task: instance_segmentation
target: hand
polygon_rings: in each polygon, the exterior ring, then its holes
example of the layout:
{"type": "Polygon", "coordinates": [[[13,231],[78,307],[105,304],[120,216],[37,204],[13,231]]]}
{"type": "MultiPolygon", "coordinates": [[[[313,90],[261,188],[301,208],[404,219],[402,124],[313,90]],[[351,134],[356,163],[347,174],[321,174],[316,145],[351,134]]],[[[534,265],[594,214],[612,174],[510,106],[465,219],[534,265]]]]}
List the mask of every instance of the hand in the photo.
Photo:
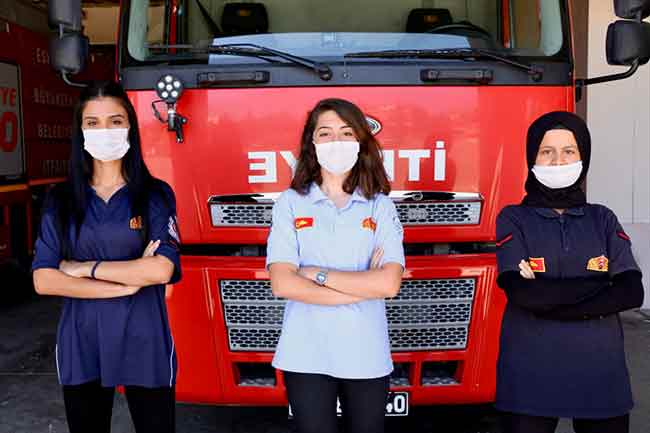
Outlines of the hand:
{"type": "Polygon", "coordinates": [[[122,285],[123,296],[128,296],[136,294],[141,288],[142,287],[134,286],[128,286],[122,285]]]}
{"type": "Polygon", "coordinates": [[[528,262],[524,260],[520,260],[522,261],[519,264],[520,274],[523,278],[528,279],[535,279],[535,275],[530,266],[528,262]]]}
{"type": "Polygon", "coordinates": [[[374,251],[372,255],[370,265],[370,269],[376,269],[380,268],[383,257],[383,255],[384,251],[382,247],[377,247],[374,251]]]}
{"type": "Polygon", "coordinates": [[[321,268],[315,267],[300,267],[298,270],[298,274],[303,277],[310,280],[315,281],[317,273],[319,272],[321,268]]]}
{"type": "Polygon", "coordinates": [[[159,240],[153,241],[153,240],[148,243],[148,244],[143,253],[142,257],[153,257],[157,249],[160,245],[161,241],[159,240]]]}
{"type": "Polygon", "coordinates": [[[69,276],[77,278],[88,278],[94,262],[84,262],[70,261],[62,260],[59,266],[59,270],[69,276]]]}

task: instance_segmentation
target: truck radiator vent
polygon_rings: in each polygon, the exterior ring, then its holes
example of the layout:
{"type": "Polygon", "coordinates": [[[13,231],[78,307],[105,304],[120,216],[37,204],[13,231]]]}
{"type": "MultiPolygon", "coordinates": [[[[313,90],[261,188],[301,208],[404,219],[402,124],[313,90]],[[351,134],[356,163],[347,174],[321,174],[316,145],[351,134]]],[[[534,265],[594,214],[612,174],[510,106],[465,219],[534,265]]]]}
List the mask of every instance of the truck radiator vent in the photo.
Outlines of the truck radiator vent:
{"type": "Polygon", "coordinates": [[[392,302],[411,301],[472,301],[474,297],[475,281],[472,277],[462,279],[442,279],[420,280],[403,280],[399,294],[392,302]]]}
{"type": "Polygon", "coordinates": [[[471,309],[471,302],[463,303],[442,303],[438,304],[426,303],[401,304],[389,303],[386,306],[386,312],[389,324],[413,324],[422,325],[445,324],[468,323],[470,319],[471,309]]]}
{"type": "Polygon", "coordinates": [[[221,203],[221,204],[211,204],[211,215],[213,227],[266,227],[270,226],[272,218],[272,210],[273,204],[229,204],[221,203]]]}
{"type": "MultiPolygon", "coordinates": [[[[400,220],[404,226],[469,225],[478,225],[480,221],[482,205],[482,198],[477,194],[457,194],[458,198],[450,200],[429,200],[425,197],[415,200],[404,193],[390,194],[394,201],[400,220]]],[[[216,227],[270,227],[272,218],[273,197],[266,197],[256,199],[255,195],[243,196],[214,197],[210,199],[210,208],[212,225],[216,227]]]]}
{"type": "Polygon", "coordinates": [[[265,304],[269,302],[283,304],[280,299],[273,296],[270,286],[270,283],[266,280],[221,280],[220,285],[221,298],[224,304],[235,304],[244,303],[244,305],[248,305],[252,303],[261,303],[265,304]]]}
{"type": "MultiPolygon", "coordinates": [[[[471,278],[452,279],[404,280],[399,295],[395,298],[386,301],[386,310],[389,326],[389,334],[392,351],[435,350],[464,349],[467,344],[467,336],[471,317],[476,281],[471,278]]],[[[268,280],[221,280],[219,284],[224,316],[228,334],[230,351],[274,351],[280,335],[284,310],[285,300],[273,297],[268,280]]]]}
{"type": "Polygon", "coordinates": [[[457,361],[438,362],[424,362],[421,367],[421,384],[424,386],[433,386],[458,385],[457,375],[459,364],[457,361]]]}
{"type": "Polygon", "coordinates": [[[481,211],[481,202],[424,202],[402,203],[395,203],[400,220],[404,226],[439,225],[475,225],[479,224],[481,211]]]}

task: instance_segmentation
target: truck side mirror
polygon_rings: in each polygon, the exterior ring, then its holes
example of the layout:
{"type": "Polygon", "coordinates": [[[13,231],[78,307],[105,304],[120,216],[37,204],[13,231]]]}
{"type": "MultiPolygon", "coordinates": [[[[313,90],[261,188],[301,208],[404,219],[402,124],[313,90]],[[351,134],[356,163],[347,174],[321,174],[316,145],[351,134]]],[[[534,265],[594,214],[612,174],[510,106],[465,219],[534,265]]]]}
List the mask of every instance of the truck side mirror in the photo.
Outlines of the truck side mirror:
{"type": "Polygon", "coordinates": [[[49,0],[48,5],[48,17],[49,25],[56,29],[56,34],[50,39],[49,52],[53,68],[59,72],[66,83],[73,86],[82,87],[87,85],[71,82],[67,74],[76,74],[84,68],[89,50],[89,41],[82,33],[81,16],[81,0],[49,0]]]}
{"type": "Polygon", "coordinates": [[[646,17],[650,16],[650,0],[614,0],[614,7],[617,16],[624,19],[611,23],[608,27],[606,42],[606,55],[608,64],[628,66],[628,70],[624,72],[597,77],[576,80],[576,99],[580,101],[582,90],[585,86],[595,84],[625,79],[633,75],[637,70],[639,66],[648,63],[650,56],[650,24],[643,22],[646,17]]]}
{"type": "Polygon", "coordinates": [[[50,27],[58,29],[62,26],[65,31],[77,32],[81,32],[81,0],[50,0],[48,3],[48,20],[50,27]]]}
{"type": "Polygon", "coordinates": [[[607,62],[611,65],[619,65],[632,66],[636,60],[641,65],[646,64],[650,58],[650,24],[643,22],[619,20],[609,25],[607,33],[606,46],[606,50],[607,62]]]}
{"type": "Polygon", "coordinates": [[[625,19],[638,19],[640,13],[640,21],[650,16],[650,0],[614,0],[614,4],[615,14],[619,17],[625,19]]]}
{"type": "Polygon", "coordinates": [[[69,33],[62,36],[51,38],[49,48],[52,65],[54,69],[64,74],[78,74],[84,67],[88,56],[89,46],[88,39],[80,33],[69,33]]]}

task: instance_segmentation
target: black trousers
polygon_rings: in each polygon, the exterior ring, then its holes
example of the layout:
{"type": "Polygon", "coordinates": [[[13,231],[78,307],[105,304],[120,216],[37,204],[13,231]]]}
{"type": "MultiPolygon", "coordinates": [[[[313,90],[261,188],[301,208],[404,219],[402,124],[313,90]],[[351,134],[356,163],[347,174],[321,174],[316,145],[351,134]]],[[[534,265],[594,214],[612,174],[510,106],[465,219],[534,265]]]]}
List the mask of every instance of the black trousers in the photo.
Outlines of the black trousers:
{"type": "MultiPolygon", "coordinates": [[[[111,419],[115,389],[111,387],[103,387],[99,381],[94,381],[78,385],[71,386],[63,385],[63,392],[67,421],[70,433],[110,433],[111,419]]],[[[137,433],[175,433],[175,391],[173,387],[149,388],[134,386],[126,386],[125,391],[130,413],[137,433]]]]}
{"type": "MultiPolygon", "coordinates": [[[[506,413],[502,413],[503,433],[554,433],[558,424],[558,418],[532,416],[520,414],[506,413]]],[[[604,419],[573,419],[573,428],[576,433],[629,433],[629,414],[617,417],[604,419]]]]}
{"type": "Polygon", "coordinates": [[[338,395],[341,404],[345,433],[383,433],[385,409],[389,387],[389,376],[373,379],[338,379],[327,375],[284,372],[284,379],[294,419],[299,433],[337,433],[337,421],[336,408],[338,395]]]}

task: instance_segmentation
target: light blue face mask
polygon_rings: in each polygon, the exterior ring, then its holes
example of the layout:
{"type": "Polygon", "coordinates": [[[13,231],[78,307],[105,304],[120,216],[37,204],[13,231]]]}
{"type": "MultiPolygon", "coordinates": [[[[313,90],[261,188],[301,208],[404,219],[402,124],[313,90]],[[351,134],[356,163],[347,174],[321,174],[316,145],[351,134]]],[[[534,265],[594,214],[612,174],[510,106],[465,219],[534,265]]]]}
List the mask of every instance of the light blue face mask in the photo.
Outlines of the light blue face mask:
{"type": "Polygon", "coordinates": [[[554,189],[566,188],[574,184],[579,178],[583,168],[582,161],[578,161],[574,163],[563,165],[553,165],[547,166],[535,165],[531,170],[539,182],[549,188],[554,189]]]}

